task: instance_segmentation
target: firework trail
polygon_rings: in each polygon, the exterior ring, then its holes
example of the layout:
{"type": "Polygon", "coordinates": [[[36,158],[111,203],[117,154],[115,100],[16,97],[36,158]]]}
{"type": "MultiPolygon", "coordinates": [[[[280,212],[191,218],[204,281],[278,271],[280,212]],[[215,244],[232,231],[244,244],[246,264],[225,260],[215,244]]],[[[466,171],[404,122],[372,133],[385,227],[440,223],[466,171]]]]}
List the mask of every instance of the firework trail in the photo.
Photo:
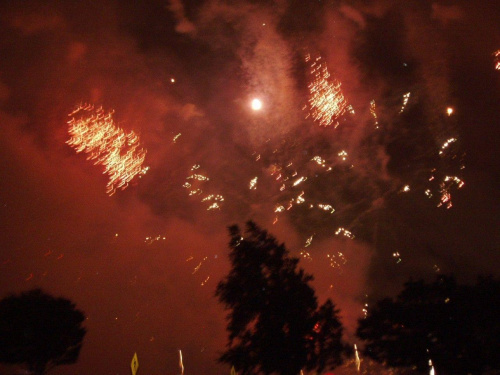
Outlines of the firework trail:
{"type": "Polygon", "coordinates": [[[80,105],[69,115],[72,119],[68,121],[70,138],[66,143],[75,149],[77,153],[84,152],[88,155],[86,160],[94,160],[94,165],[104,165],[104,173],[108,175],[109,179],[106,190],[107,194],[111,196],[119,189],[125,189],[134,178],[145,174],[149,168],[143,165],[147,151],[141,147],[138,136],[133,131],[127,132],[117,127],[113,119],[113,112],[105,113],[102,107],[96,109],[91,105],[80,105]]]}
{"type": "Polygon", "coordinates": [[[180,375],[184,375],[184,368],[183,361],[182,352],[183,351],[179,350],[179,365],[181,373],[180,375]]]}

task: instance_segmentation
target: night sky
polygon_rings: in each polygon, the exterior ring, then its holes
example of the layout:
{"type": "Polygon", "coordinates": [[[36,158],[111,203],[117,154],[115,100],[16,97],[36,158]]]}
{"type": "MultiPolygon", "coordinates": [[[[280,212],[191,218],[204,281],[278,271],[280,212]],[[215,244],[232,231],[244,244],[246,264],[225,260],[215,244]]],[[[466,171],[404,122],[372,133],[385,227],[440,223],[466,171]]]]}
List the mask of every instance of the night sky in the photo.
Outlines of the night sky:
{"type": "Polygon", "coordinates": [[[352,334],[365,306],[380,297],[395,295],[410,277],[432,280],[437,273],[453,273],[460,282],[473,282],[478,274],[498,276],[500,236],[498,216],[500,171],[498,159],[500,78],[495,52],[500,49],[500,4],[486,0],[337,1],[333,0],[177,0],[107,1],[4,1],[0,7],[0,297],[38,287],[51,294],[71,299],[87,315],[87,332],[77,365],[57,367],[53,374],[128,374],[133,353],[138,352],[139,374],[179,374],[178,350],[182,350],[186,374],[227,375],[230,369],[214,361],[226,344],[225,313],[214,297],[216,283],[229,271],[227,226],[253,220],[277,237],[315,278],[313,285],[321,302],[331,297],[340,309],[349,342],[357,342],[352,334]],[[87,118],[99,108],[111,115],[117,129],[136,134],[146,155],[143,166],[150,168],[110,196],[105,190],[109,179],[103,168],[68,144],[70,113],[88,103],[94,110],[77,112],[87,118]],[[347,105],[326,127],[313,115],[314,61],[321,65],[324,80],[347,105]],[[260,98],[263,108],[253,111],[251,101],[260,98]]]}

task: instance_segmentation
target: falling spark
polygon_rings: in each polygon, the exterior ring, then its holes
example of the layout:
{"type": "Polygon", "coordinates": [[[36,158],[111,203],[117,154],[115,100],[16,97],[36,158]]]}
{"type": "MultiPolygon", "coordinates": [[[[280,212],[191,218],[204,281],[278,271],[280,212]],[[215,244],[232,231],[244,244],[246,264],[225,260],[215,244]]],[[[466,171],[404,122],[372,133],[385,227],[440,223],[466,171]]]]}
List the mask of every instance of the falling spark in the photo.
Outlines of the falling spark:
{"type": "Polygon", "coordinates": [[[451,107],[447,107],[447,108],[446,112],[448,116],[450,116],[454,113],[454,109],[451,107]]]}
{"type": "Polygon", "coordinates": [[[164,236],[159,235],[155,236],[150,236],[146,237],[144,242],[150,245],[155,242],[163,240],[166,240],[166,237],[164,236]]]}
{"type": "Polygon", "coordinates": [[[330,211],[330,214],[332,214],[336,211],[335,210],[330,204],[318,204],[318,207],[323,210],[326,211],[330,211]]]}
{"type": "Polygon", "coordinates": [[[329,259],[330,263],[330,267],[335,268],[341,270],[342,265],[345,265],[347,262],[347,260],[342,252],[338,252],[337,255],[333,254],[327,254],[327,258],[329,259]]]}
{"type": "Polygon", "coordinates": [[[398,264],[402,261],[402,257],[401,259],[400,254],[399,252],[394,252],[393,254],[393,258],[397,259],[396,262],[398,264]]]}
{"type": "Polygon", "coordinates": [[[75,149],[77,153],[84,152],[88,154],[87,159],[94,160],[94,165],[104,165],[104,173],[108,175],[109,179],[106,190],[107,194],[111,196],[119,189],[125,189],[134,177],[144,175],[149,168],[143,166],[146,154],[146,150],[140,147],[139,137],[132,131],[127,133],[115,125],[113,118],[113,112],[105,113],[102,107],[96,109],[91,105],[80,105],[69,115],[72,120],[68,121],[70,138],[66,143],[75,149]]]}
{"type": "Polygon", "coordinates": [[[368,312],[368,305],[369,307],[368,303],[365,303],[363,308],[362,311],[365,319],[367,318],[368,312]]]}
{"type": "Polygon", "coordinates": [[[312,261],[312,258],[309,252],[308,252],[304,249],[302,249],[299,254],[300,254],[301,257],[310,261],[312,261]]]}
{"type": "Polygon", "coordinates": [[[182,351],[180,350],[179,350],[179,364],[181,372],[181,375],[185,374],[184,373],[184,368],[182,355],[182,351]]]}
{"type": "Polygon", "coordinates": [[[437,206],[438,207],[444,206],[449,210],[452,206],[452,202],[451,189],[455,184],[459,190],[461,188],[465,185],[465,182],[456,176],[446,176],[440,184],[440,192],[441,194],[440,201],[437,206]]]}
{"type": "Polygon", "coordinates": [[[205,280],[201,282],[201,286],[202,286],[206,285],[208,281],[210,278],[210,276],[208,276],[205,280]]]}
{"type": "Polygon", "coordinates": [[[430,372],[429,375],[435,375],[435,371],[433,366],[432,361],[433,360],[429,359],[430,372]]]}
{"type": "Polygon", "coordinates": [[[493,53],[494,58],[495,68],[496,70],[500,70],[500,50],[498,50],[493,53]]]}
{"type": "Polygon", "coordinates": [[[187,177],[187,179],[192,179],[200,181],[208,181],[209,179],[209,178],[203,175],[199,174],[194,174],[192,175],[187,177]]]}
{"type": "Polygon", "coordinates": [[[254,177],[250,182],[250,184],[249,189],[252,190],[256,190],[257,186],[256,187],[257,183],[258,177],[254,177]]]}
{"type": "Polygon", "coordinates": [[[375,126],[377,129],[379,128],[378,123],[378,117],[376,111],[376,105],[375,100],[372,100],[370,103],[370,112],[373,117],[375,121],[375,126]]]}
{"type": "Polygon", "coordinates": [[[296,199],[296,203],[299,204],[303,203],[306,200],[303,198],[304,192],[303,190],[297,197],[296,199]]]}
{"type": "Polygon", "coordinates": [[[322,167],[325,167],[326,165],[326,161],[322,158],[319,156],[314,156],[311,160],[311,161],[315,161],[316,163],[322,167]]]}
{"type": "Polygon", "coordinates": [[[194,269],[192,273],[193,274],[195,274],[201,267],[204,261],[205,262],[207,259],[207,257],[204,257],[194,269]]]}
{"type": "Polygon", "coordinates": [[[356,237],[349,231],[344,228],[340,227],[340,229],[339,227],[335,233],[335,235],[343,235],[348,238],[353,239],[356,237]]]}
{"type": "MultiPolygon", "coordinates": [[[[312,81],[308,86],[310,95],[309,99],[310,113],[314,121],[318,122],[320,126],[330,126],[334,124],[336,128],[339,125],[338,118],[343,115],[346,110],[347,104],[341,89],[341,84],[336,80],[331,80],[326,64],[321,61],[321,57],[317,57],[310,65],[310,72],[312,76],[312,81]]],[[[311,62],[311,56],[307,55],[305,61],[311,62]]]]}
{"type": "Polygon", "coordinates": [[[304,181],[307,180],[307,177],[301,177],[297,179],[293,184],[293,186],[297,186],[298,185],[304,181]]]}
{"type": "Polygon", "coordinates": [[[408,192],[410,191],[410,187],[409,185],[405,185],[401,190],[401,192],[408,192]]]}
{"type": "Polygon", "coordinates": [[[457,141],[457,139],[455,138],[450,138],[446,140],[441,147],[439,153],[441,156],[444,152],[450,145],[451,144],[457,141]]]}
{"type": "Polygon", "coordinates": [[[216,194],[212,194],[202,199],[202,202],[211,201],[213,201],[212,200],[221,202],[224,201],[224,197],[222,195],[216,194]]]}
{"type": "Polygon", "coordinates": [[[178,133],[172,140],[173,143],[176,143],[178,139],[181,135],[181,133],[178,133]]]}
{"type": "Polygon", "coordinates": [[[207,209],[208,210],[220,209],[220,205],[216,202],[212,203],[207,209]]]}
{"type": "Polygon", "coordinates": [[[338,155],[341,159],[342,158],[343,161],[345,161],[348,155],[346,151],[344,150],[343,150],[339,152],[338,155]]]}
{"type": "Polygon", "coordinates": [[[360,372],[360,363],[361,363],[358,352],[357,346],[358,345],[354,344],[355,354],[355,360],[357,372],[360,372]]]}
{"type": "Polygon", "coordinates": [[[399,113],[401,114],[405,109],[408,103],[411,93],[409,92],[403,95],[403,103],[401,109],[399,113]]]}
{"type": "Polygon", "coordinates": [[[307,247],[311,245],[314,235],[311,235],[306,241],[305,247],[307,247]]]}

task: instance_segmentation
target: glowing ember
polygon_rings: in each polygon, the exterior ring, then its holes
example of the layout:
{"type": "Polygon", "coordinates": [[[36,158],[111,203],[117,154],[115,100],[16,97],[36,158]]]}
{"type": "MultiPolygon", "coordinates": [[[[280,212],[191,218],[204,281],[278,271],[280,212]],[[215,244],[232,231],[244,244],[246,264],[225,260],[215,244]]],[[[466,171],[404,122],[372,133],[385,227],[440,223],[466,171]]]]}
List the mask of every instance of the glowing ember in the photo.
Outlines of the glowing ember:
{"type": "Polygon", "coordinates": [[[146,150],[140,147],[139,137],[132,131],[127,133],[115,125],[112,112],[106,114],[102,108],[95,109],[93,105],[83,105],[78,107],[69,115],[72,119],[68,121],[70,138],[66,143],[75,149],[77,153],[84,152],[88,154],[87,160],[95,160],[94,164],[105,166],[104,173],[109,176],[106,192],[110,195],[114,194],[117,188],[125,189],[133,178],[145,174],[149,168],[143,166],[146,154],[146,150]]]}

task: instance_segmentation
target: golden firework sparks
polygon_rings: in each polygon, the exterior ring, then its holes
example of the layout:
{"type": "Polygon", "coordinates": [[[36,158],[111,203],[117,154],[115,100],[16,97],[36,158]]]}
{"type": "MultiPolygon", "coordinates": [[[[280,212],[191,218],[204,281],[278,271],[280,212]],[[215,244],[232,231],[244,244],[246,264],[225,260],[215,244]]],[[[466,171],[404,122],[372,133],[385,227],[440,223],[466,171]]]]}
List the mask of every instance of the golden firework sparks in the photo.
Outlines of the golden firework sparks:
{"type": "Polygon", "coordinates": [[[443,206],[449,209],[452,207],[452,199],[451,190],[454,185],[459,189],[465,185],[465,182],[456,176],[446,176],[440,184],[440,194],[441,194],[439,203],[438,203],[437,207],[441,207],[443,206]]]}
{"type": "Polygon", "coordinates": [[[356,237],[348,230],[342,227],[339,227],[335,233],[335,235],[342,235],[348,238],[353,239],[356,237]]]}
{"type": "Polygon", "coordinates": [[[342,266],[346,264],[347,263],[347,259],[346,258],[342,252],[337,252],[337,254],[327,254],[327,258],[328,258],[330,267],[335,268],[341,270],[342,266]]]}
{"type": "Polygon", "coordinates": [[[305,247],[309,247],[311,245],[314,235],[311,235],[306,241],[304,248],[305,247]]]}
{"type": "Polygon", "coordinates": [[[318,204],[318,208],[322,209],[320,210],[329,211],[331,215],[332,214],[336,211],[335,210],[332,205],[328,204],[318,204]]]}
{"type": "Polygon", "coordinates": [[[373,118],[374,118],[375,124],[375,128],[377,129],[379,128],[378,123],[378,117],[376,111],[376,105],[375,100],[372,100],[370,103],[370,112],[373,118]]]}
{"type": "Polygon", "coordinates": [[[91,105],[81,105],[68,115],[72,118],[68,121],[70,138],[66,143],[75,149],[77,153],[84,152],[88,154],[87,159],[94,160],[94,165],[104,165],[104,173],[109,176],[106,192],[110,195],[114,194],[117,189],[125,189],[133,179],[146,173],[149,168],[143,165],[147,151],[140,146],[139,137],[132,131],[127,133],[116,125],[113,119],[113,112],[105,113],[102,107],[96,109],[91,105]]]}
{"type": "Polygon", "coordinates": [[[327,67],[319,56],[313,62],[310,55],[306,55],[306,62],[310,62],[310,73],[312,77],[312,81],[308,86],[310,95],[309,98],[310,114],[314,121],[318,122],[320,126],[329,126],[333,125],[336,127],[339,125],[338,118],[344,114],[347,107],[347,103],[341,89],[341,84],[339,81],[332,79],[327,67]]]}
{"type": "Polygon", "coordinates": [[[399,113],[401,114],[405,109],[408,103],[411,93],[409,92],[403,95],[403,103],[399,113]]]}
{"type": "Polygon", "coordinates": [[[500,50],[498,50],[493,53],[494,59],[495,68],[496,70],[500,70],[500,50]]]}
{"type": "Polygon", "coordinates": [[[316,163],[322,167],[325,167],[326,166],[326,162],[325,159],[324,159],[319,156],[314,156],[311,160],[311,161],[315,161],[316,163]]]}
{"type": "Polygon", "coordinates": [[[439,154],[442,155],[447,148],[453,143],[457,141],[457,139],[455,138],[450,138],[444,142],[440,149],[439,154]]]}
{"type": "Polygon", "coordinates": [[[256,190],[257,188],[257,183],[258,177],[254,177],[250,182],[249,187],[250,190],[256,190]]]}

